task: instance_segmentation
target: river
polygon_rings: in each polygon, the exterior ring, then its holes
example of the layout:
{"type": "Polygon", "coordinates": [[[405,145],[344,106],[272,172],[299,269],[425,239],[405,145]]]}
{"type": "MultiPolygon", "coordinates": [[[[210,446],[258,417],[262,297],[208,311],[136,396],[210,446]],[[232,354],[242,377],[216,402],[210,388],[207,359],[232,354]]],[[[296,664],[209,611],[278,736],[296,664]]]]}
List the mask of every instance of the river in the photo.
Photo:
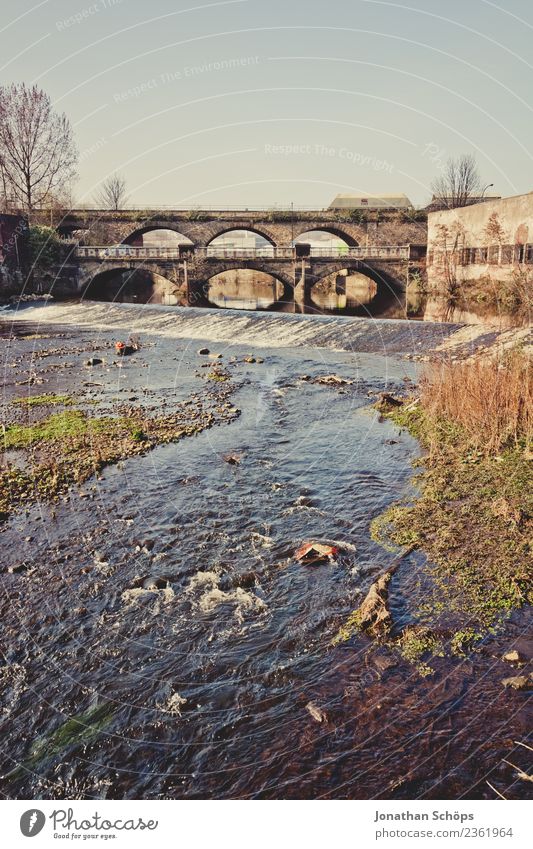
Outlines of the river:
{"type": "MultiPolygon", "coordinates": [[[[491,636],[473,657],[437,662],[435,674],[424,679],[409,665],[361,636],[341,647],[329,646],[335,632],[394,556],[371,540],[369,522],[394,501],[414,496],[412,461],[420,454],[416,441],[389,421],[381,421],[371,405],[377,392],[398,390],[417,378],[418,364],[404,357],[431,351],[458,328],[452,325],[85,303],[30,307],[1,315],[5,403],[28,390],[13,379],[18,369],[47,367],[39,391],[73,392],[85,382],[101,406],[119,396],[149,398],[151,405],[203,389],[199,350],[204,345],[231,362],[237,420],[113,466],[56,505],[42,503],[15,514],[0,527],[1,571],[2,793],[10,798],[493,798],[485,779],[501,771],[510,740],[525,739],[524,695],[504,692],[500,683],[501,636],[491,636]],[[116,367],[108,361],[88,372],[83,365],[89,345],[95,352],[130,332],[141,336],[142,350],[116,367]],[[341,552],[336,562],[307,566],[294,559],[294,550],[308,538],[334,544],[341,552]],[[336,386],[319,385],[312,380],[333,373],[347,381],[336,386]],[[50,346],[58,351],[42,360],[34,355],[50,346]],[[226,463],[227,454],[236,454],[240,462],[226,463]]],[[[392,583],[391,609],[396,629],[408,623],[424,589],[423,554],[407,556],[392,583]]],[[[504,638],[509,642],[522,632],[527,612],[513,613],[504,638]]],[[[516,799],[526,792],[517,782],[512,788],[516,799]]]]}

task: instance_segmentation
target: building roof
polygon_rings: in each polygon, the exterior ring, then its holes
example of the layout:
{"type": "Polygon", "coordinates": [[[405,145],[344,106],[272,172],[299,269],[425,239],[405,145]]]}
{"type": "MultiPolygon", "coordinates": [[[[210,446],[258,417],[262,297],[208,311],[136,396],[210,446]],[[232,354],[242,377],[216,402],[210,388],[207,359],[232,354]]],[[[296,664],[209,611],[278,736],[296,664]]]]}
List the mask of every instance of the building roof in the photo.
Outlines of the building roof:
{"type": "Polygon", "coordinates": [[[404,193],[398,194],[338,194],[331,203],[329,209],[349,209],[366,208],[370,209],[383,208],[392,208],[405,209],[412,208],[412,203],[404,193]]]}

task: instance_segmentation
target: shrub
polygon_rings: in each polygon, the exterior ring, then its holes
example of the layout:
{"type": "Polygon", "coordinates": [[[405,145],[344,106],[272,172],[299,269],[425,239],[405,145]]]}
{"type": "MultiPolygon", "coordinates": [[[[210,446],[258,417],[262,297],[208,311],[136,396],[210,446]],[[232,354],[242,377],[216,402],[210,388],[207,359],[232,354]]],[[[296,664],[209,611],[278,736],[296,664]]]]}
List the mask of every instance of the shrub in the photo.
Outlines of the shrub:
{"type": "Polygon", "coordinates": [[[486,454],[496,452],[510,445],[530,444],[533,437],[533,362],[527,354],[515,349],[500,360],[477,360],[463,362],[449,361],[427,366],[421,382],[421,405],[434,420],[445,420],[459,426],[472,445],[486,454]]]}

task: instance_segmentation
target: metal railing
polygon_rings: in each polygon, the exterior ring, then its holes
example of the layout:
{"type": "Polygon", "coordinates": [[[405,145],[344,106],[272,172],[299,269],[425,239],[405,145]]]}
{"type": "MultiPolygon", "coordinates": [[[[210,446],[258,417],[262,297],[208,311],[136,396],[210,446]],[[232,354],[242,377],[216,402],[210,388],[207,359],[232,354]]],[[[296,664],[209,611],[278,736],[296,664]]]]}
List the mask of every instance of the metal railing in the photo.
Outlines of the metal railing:
{"type": "MultiPolygon", "coordinates": [[[[191,248],[187,247],[185,252],[178,247],[138,247],[126,245],[118,246],[78,246],[75,250],[75,254],[78,258],[103,260],[112,259],[137,260],[156,259],[176,259],[185,258],[187,252],[199,257],[222,259],[305,259],[305,256],[296,257],[296,247],[288,246],[277,247],[271,246],[256,248],[225,248],[213,246],[191,248]]],[[[392,246],[366,246],[350,247],[346,246],[310,247],[309,258],[348,259],[410,259],[410,245],[392,246]]]]}
{"type": "Polygon", "coordinates": [[[248,258],[253,259],[257,258],[284,259],[293,259],[295,255],[295,249],[292,247],[281,247],[269,246],[258,248],[226,248],[215,246],[208,246],[206,247],[195,248],[195,254],[199,256],[203,256],[211,258],[232,259],[244,259],[248,258]]]}
{"type": "Polygon", "coordinates": [[[160,259],[180,259],[180,250],[178,247],[174,248],[162,247],[137,247],[124,245],[122,246],[77,246],[75,253],[78,258],[97,259],[145,259],[149,258],[160,259]]]}
{"type": "Polygon", "coordinates": [[[359,246],[355,247],[341,246],[336,246],[324,248],[320,247],[311,247],[310,252],[311,257],[341,258],[343,257],[365,259],[371,258],[382,259],[409,259],[410,253],[410,245],[397,245],[391,246],[359,246]]]}

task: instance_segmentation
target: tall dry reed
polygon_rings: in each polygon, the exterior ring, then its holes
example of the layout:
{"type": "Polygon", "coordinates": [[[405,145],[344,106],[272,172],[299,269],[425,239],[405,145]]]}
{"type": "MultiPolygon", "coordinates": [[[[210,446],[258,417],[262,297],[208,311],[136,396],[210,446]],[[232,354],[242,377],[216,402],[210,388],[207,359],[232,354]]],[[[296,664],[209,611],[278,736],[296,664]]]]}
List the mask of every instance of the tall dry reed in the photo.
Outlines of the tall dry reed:
{"type": "Polygon", "coordinates": [[[520,443],[525,440],[530,446],[533,439],[533,361],[525,352],[513,351],[500,360],[479,359],[463,362],[447,361],[427,367],[421,381],[421,406],[433,418],[445,419],[459,425],[471,444],[487,453],[496,452],[506,446],[520,443]]]}

